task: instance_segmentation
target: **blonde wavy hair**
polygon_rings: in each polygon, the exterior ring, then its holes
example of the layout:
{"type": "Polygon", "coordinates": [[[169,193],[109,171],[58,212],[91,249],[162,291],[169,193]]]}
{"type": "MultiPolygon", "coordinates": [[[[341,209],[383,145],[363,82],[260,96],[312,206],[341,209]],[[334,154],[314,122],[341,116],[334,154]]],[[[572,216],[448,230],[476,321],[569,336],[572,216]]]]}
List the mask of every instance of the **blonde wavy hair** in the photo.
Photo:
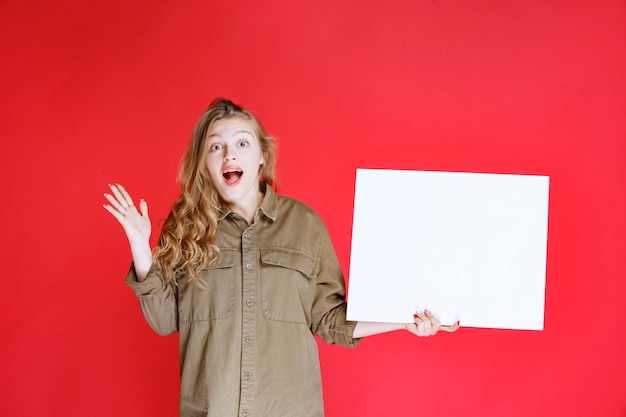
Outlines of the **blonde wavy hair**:
{"type": "Polygon", "coordinates": [[[216,120],[238,118],[251,122],[262,149],[264,163],[260,168],[259,177],[261,182],[276,188],[277,180],[275,172],[276,152],[275,142],[252,113],[224,98],[216,98],[200,118],[193,132],[187,152],[179,167],[178,182],[182,192],[174,202],[170,213],[163,223],[158,244],[154,251],[154,261],[161,270],[166,283],[177,282],[180,277],[187,277],[189,281],[195,281],[200,284],[199,273],[219,256],[219,249],[214,242],[218,227],[218,220],[222,205],[220,198],[211,181],[206,164],[207,148],[206,142],[207,134],[216,120]]]}

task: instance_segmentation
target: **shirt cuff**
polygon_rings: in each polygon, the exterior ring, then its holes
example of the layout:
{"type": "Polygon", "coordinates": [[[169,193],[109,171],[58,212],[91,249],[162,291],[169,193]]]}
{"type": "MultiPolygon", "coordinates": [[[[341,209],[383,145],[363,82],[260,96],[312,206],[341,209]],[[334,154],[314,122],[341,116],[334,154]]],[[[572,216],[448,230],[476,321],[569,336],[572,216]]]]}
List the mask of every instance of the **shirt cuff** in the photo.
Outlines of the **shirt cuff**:
{"type": "Polygon", "coordinates": [[[129,271],[125,279],[126,285],[127,283],[137,297],[148,297],[153,295],[157,291],[164,287],[164,282],[161,273],[156,269],[154,263],[152,266],[145,280],[141,282],[138,281],[134,265],[132,262],[129,271]]]}

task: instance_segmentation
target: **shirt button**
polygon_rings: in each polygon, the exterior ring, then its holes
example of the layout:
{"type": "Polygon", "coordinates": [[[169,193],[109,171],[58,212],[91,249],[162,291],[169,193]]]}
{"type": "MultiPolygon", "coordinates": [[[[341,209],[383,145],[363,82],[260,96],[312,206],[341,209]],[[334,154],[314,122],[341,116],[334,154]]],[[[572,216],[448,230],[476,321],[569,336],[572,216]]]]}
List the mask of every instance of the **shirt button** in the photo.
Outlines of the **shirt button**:
{"type": "Polygon", "coordinates": [[[245,303],[246,303],[247,306],[252,306],[253,302],[253,300],[251,299],[247,299],[245,303]]]}
{"type": "Polygon", "coordinates": [[[252,341],[252,337],[250,336],[246,336],[245,338],[245,342],[247,343],[251,343],[252,341]]]}
{"type": "Polygon", "coordinates": [[[249,416],[249,411],[246,409],[245,408],[242,412],[242,415],[245,417],[249,416]]]}
{"type": "Polygon", "coordinates": [[[250,372],[246,372],[244,375],[244,377],[246,380],[250,380],[251,378],[251,374],[250,372]]]}
{"type": "Polygon", "coordinates": [[[245,267],[247,270],[251,270],[252,269],[252,265],[251,263],[247,263],[245,266],[245,267]]]}
{"type": "Polygon", "coordinates": [[[245,232],[244,235],[245,238],[248,239],[249,239],[251,235],[249,234],[251,233],[245,232]]]}

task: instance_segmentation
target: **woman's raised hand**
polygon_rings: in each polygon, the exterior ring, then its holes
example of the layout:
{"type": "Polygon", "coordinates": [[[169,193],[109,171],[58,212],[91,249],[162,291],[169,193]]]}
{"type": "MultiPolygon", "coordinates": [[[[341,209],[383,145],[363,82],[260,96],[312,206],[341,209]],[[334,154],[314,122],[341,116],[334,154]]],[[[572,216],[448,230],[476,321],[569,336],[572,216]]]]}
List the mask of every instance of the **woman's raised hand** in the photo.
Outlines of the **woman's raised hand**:
{"type": "Polygon", "coordinates": [[[147,276],[152,264],[153,259],[149,240],[151,233],[151,224],[148,214],[148,209],[147,204],[144,200],[140,200],[139,207],[139,211],[135,206],[132,199],[125,189],[119,184],[109,185],[112,194],[105,193],[104,196],[110,204],[104,204],[103,207],[117,219],[124,229],[130,245],[136,276],[138,281],[143,281],[147,276]]]}
{"type": "Polygon", "coordinates": [[[116,218],[118,222],[122,225],[131,246],[136,245],[149,244],[149,240],[151,233],[151,223],[148,214],[148,210],[147,203],[142,199],[139,203],[139,211],[135,206],[133,200],[123,186],[119,184],[108,185],[112,193],[105,193],[104,196],[110,204],[104,204],[103,207],[116,218]]]}

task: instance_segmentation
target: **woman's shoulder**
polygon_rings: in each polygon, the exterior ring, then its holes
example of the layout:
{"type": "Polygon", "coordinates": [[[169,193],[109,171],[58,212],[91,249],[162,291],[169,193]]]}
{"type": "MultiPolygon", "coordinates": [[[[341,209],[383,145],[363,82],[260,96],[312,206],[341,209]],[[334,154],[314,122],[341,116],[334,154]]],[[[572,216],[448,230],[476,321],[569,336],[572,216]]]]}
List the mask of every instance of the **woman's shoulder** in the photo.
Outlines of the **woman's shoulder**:
{"type": "Polygon", "coordinates": [[[310,213],[317,216],[317,214],[313,208],[312,208],[306,203],[296,198],[280,194],[277,194],[277,204],[278,208],[286,208],[292,210],[298,210],[303,212],[310,213]]]}
{"type": "Polygon", "coordinates": [[[310,220],[324,224],[316,211],[306,203],[293,197],[277,194],[277,211],[279,216],[286,215],[300,217],[306,217],[310,220]]]}

